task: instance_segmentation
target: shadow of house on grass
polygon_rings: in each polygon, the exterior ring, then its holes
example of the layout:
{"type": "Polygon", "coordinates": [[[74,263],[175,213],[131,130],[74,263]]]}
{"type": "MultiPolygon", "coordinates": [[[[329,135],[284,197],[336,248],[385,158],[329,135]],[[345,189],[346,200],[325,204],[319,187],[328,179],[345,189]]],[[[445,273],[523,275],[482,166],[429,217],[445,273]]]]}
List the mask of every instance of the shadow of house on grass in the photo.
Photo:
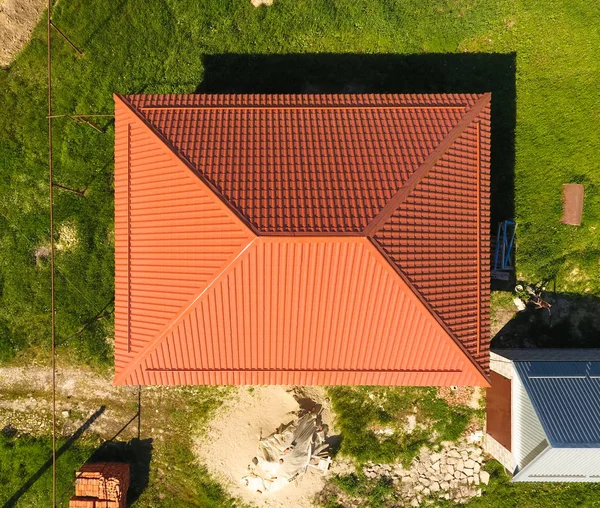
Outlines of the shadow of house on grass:
{"type": "Polygon", "coordinates": [[[384,54],[367,55],[359,54],[323,54],[276,55],[228,54],[207,55],[203,57],[204,79],[196,89],[197,93],[471,93],[492,92],[491,119],[492,170],[491,175],[492,198],[491,203],[492,227],[498,222],[514,217],[514,170],[515,148],[514,139],[516,116],[516,91],[515,82],[516,54],[477,53],[473,54],[416,54],[412,55],[384,54]]]}
{"type": "Polygon", "coordinates": [[[127,506],[136,501],[148,485],[149,481],[150,465],[152,454],[152,439],[145,439],[141,440],[136,438],[126,442],[108,441],[102,444],[92,455],[88,460],[87,463],[110,462],[119,462],[128,463],[130,467],[130,486],[127,495],[127,506]]]}
{"type": "Polygon", "coordinates": [[[546,309],[536,309],[529,303],[526,309],[520,312],[500,330],[492,340],[491,347],[500,349],[511,348],[600,348],[600,297],[565,293],[545,293],[543,298],[552,305],[550,312],[546,309]]]}

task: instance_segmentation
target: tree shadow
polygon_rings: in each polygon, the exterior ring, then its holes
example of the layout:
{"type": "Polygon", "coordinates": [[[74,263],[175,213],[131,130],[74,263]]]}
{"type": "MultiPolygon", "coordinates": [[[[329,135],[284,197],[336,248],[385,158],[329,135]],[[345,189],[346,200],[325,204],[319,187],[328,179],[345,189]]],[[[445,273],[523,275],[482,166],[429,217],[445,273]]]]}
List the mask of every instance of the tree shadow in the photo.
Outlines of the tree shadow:
{"type": "Polygon", "coordinates": [[[149,482],[150,466],[152,455],[152,439],[142,439],[135,438],[127,442],[120,442],[112,441],[103,443],[92,455],[88,460],[89,463],[104,462],[118,462],[130,464],[130,485],[127,495],[127,506],[136,501],[147,486],[149,482]]]}
{"type": "MultiPolygon", "coordinates": [[[[51,456],[23,485],[4,505],[3,508],[7,508],[16,506],[20,498],[52,467],[53,461],[51,456]]],[[[58,460],[74,443],[104,412],[106,408],[105,406],[101,406],[98,410],[91,415],[67,440],[65,443],[56,450],[56,460],[58,460]]]]}
{"type": "Polygon", "coordinates": [[[539,309],[530,304],[503,327],[492,340],[491,347],[496,349],[517,348],[600,348],[600,298],[593,296],[568,293],[553,293],[549,292],[543,294],[543,298],[552,305],[550,309],[539,309]]]}
{"type": "Polygon", "coordinates": [[[197,93],[445,93],[475,93],[492,92],[491,121],[492,166],[491,181],[492,195],[491,206],[492,224],[514,217],[514,178],[516,103],[515,71],[516,67],[516,54],[477,53],[473,54],[417,54],[411,55],[389,54],[364,55],[360,54],[322,54],[257,55],[253,54],[227,54],[207,55],[203,57],[204,79],[196,89],[197,93]]]}

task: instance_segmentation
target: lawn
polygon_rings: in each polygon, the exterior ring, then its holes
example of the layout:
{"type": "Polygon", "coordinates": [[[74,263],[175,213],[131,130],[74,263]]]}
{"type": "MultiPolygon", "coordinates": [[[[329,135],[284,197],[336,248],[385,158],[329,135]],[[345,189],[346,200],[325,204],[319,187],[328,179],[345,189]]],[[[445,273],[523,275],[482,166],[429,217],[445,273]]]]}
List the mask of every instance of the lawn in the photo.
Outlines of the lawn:
{"type": "MultiPolygon", "coordinates": [[[[599,262],[600,246],[596,229],[600,224],[599,173],[593,151],[600,143],[600,99],[595,92],[600,81],[600,18],[592,2],[437,1],[407,2],[276,1],[274,7],[254,9],[249,2],[100,1],[92,2],[61,1],[54,8],[53,19],[85,53],[80,58],[61,38],[53,37],[54,109],[56,114],[112,114],[112,93],[208,92],[493,91],[493,221],[515,216],[518,221],[517,272],[531,282],[556,277],[558,291],[600,294],[599,262]],[[587,185],[583,225],[577,228],[560,225],[561,183],[577,181],[587,185]]],[[[43,19],[29,44],[9,69],[0,71],[0,267],[0,359],[5,361],[48,342],[49,266],[43,249],[49,245],[46,161],[45,28],[43,19]]],[[[86,196],[56,188],[57,292],[57,328],[59,343],[90,324],[59,350],[95,364],[111,364],[111,319],[94,320],[104,307],[110,311],[114,288],[112,151],[114,130],[111,117],[94,118],[104,134],[67,118],[55,119],[55,183],[84,192],[86,196]]],[[[32,350],[44,355],[44,346],[32,350]]]]}
{"type": "Polygon", "coordinates": [[[390,463],[401,462],[408,468],[422,446],[433,448],[445,441],[457,441],[465,431],[472,419],[483,419],[482,411],[460,406],[450,406],[438,396],[436,388],[410,387],[393,388],[373,387],[331,387],[329,391],[333,409],[337,416],[336,423],[342,437],[340,452],[361,462],[390,463]],[[424,427],[418,426],[410,433],[404,432],[408,416],[414,417],[416,422],[424,427]],[[390,431],[390,436],[384,433],[390,431]]]}
{"type": "MultiPolygon", "coordinates": [[[[55,5],[51,18],[84,53],[80,58],[57,34],[53,35],[54,114],[113,114],[113,93],[222,92],[492,92],[492,209],[493,221],[514,217],[518,220],[517,269],[520,277],[532,282],[555,277],[557,291],[600,296],[599,258],[600,184],[597,149],[600,144],[600,13],[594,2],[585,0],[454,0],[406,1],[276,0],[272,7],[254,9],[248,0],[214,1],[135,0],[80,2],[64,0],[55,5]],[[562,183],[579,182],[587,186],[582,227],[560,225],[562,183]]],[[[0,362],[30,361],[34,357],[47,358],[49,341],[49,267],[45,249],[49,246],[47,160],[45,19],[41,20],[30,42],[9,69],[0,70],[0,330],[0,362]]],[[[103,132],[64,117],[54,121],[55,182],[85,195],[57,188],[55,195],[57,258],[57,337],[59,355],[107,369],[112,363],[112,300],[114,293],[113,153],[114,125],[111,117],[93,118],[103,132]]]]}

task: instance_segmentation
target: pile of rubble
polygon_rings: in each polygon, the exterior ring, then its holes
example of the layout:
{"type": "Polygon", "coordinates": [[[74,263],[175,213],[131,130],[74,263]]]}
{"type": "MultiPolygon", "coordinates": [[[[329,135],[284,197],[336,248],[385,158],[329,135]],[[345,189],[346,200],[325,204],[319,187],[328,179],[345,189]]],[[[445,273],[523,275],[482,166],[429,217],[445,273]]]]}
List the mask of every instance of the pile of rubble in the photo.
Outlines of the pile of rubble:
{"type": "Polygon", "coordinates": [[[366,477],[374,479],[384,477],[390,478],[406,500],[413,506],[418,506],[428,498],[434,498],[450,500],[456,503],[465,503],[474,496],[480,496],[482,492],[480,485],[489,483],[489,473],[481,469],[483,460],[482,449],[473,446],[465,447],[452,446],[443,449],[438,453],[433,453],[423,448],[421,453],[412,463],[410,469],[404,469],[401,464],[376,464],[368,463],[364,470],[366,477]]]}

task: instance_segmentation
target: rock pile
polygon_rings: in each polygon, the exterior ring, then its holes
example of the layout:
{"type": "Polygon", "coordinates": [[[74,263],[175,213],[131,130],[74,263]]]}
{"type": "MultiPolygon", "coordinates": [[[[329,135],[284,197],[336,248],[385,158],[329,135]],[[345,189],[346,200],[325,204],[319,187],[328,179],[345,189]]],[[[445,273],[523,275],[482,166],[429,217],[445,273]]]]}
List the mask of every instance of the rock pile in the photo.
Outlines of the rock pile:
{"type": "Polygon", "coordinates": [[[465,503],[474,496],[480,496],[482,492],[480,485],[489,483],[489,474],[481,469],[483,460],[482,449],[472,446],[453,445],[442,449],[439,453],[433,453],[426,449],[422,449],[420,454],[412,463],[410,469],[404,469],[401,464],[366,464],[364,471],[366,476],[373,479],[384,477],[390,478],[406,500],[412,506],[420,506],[427,498],[432,499],[436,498],[450,500],[456,503],[465,503]]]}

